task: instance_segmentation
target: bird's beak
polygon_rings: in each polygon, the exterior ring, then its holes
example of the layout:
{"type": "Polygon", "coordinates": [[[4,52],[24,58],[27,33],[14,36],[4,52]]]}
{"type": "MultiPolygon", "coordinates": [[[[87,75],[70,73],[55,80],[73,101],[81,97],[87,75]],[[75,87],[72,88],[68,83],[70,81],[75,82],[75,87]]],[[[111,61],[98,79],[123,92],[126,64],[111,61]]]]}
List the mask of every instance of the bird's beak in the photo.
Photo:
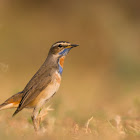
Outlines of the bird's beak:
{"type": "Polygon", "coordinates": [[[73,48],[78,46],[80,45],[75,44],[71,44],[65,47],[66,48],[73,48]]]}
{"type": "Polygon", "coordinates": [[[72,49],[74,47],[80,46],[76,44],[71,44],[72,49]]]}

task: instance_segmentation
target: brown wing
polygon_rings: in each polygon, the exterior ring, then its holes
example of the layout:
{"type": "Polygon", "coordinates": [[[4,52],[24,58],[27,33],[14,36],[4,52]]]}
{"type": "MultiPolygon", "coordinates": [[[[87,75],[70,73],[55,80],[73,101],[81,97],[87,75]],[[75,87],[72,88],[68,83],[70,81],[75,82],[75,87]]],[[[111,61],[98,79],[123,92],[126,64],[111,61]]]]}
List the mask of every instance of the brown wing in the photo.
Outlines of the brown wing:
{"type": "Polygon", "coordinates": [[[40,92],[44,90],[51,81],[51,77],[54,71],[54,68],[51,68],[47,69],[43,67],[33,76],[33,77],[29,82],[23,91],[23,96],[19,105],[17,109],[13,115],[13,116],[15,115],[25,107],[40,94],[40,92]]]}

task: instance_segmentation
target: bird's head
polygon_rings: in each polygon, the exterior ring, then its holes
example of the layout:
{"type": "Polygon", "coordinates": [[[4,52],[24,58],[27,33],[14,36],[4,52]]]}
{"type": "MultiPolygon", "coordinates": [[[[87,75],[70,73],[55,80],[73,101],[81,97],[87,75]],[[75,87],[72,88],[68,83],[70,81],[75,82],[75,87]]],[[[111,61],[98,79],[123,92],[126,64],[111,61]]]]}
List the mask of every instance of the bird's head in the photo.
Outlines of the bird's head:
{"type": "Polygon", "coordinates": [[[54,43],[51,48],[50,51],[50,53],[58,56],[66,56],[71,49],[80,45],[75,44],[72,44],[68,42],[64,41],[59,41],[55,43],[54,43]]]}

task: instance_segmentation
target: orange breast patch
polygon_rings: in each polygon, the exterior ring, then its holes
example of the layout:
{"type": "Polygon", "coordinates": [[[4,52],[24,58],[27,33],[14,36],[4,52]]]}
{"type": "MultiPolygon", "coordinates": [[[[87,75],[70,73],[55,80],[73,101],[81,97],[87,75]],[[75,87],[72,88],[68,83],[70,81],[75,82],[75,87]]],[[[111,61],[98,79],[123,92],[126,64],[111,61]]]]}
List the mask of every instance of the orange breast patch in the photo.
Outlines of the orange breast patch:
{"type": "Polygon", "coordinates": [[[63,56],[59,59],[59,63],[62,68],[63,68],[65,56],[63,56]]]}

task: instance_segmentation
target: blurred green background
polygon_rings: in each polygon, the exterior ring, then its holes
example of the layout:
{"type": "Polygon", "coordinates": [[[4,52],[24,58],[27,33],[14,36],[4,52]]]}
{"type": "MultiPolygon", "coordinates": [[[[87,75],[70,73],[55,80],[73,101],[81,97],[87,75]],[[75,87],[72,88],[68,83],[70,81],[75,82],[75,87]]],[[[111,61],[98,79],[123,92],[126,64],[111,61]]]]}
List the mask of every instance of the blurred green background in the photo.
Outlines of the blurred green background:
{"type": "MultiPolygon", "coordinates": [[[[65,61],[62,83],[60,89],[53,99],[49,102],[55,110],[50,114],[58,120],[62,120],[69,117],[82,125],[92,116],[99,118],[109,118],[116,114],[123,115],[133,114],[133,116],[139,116],[140,110],[140,45],[140,2],[137,0],[125,0],[121,1],[115,0],[110,1],[100,0],[47,0],[0,0],[0,94],[0,101],[1,103],[9,97],[17,92],[22,90],[47,57],[47,54],[51,45],[57,41],[62,40],[81,45],[71,51],[65,61]]],[[[8,116],[9,121],[14,109],[12,110],[4,111],[0,112],[2,115],[0,119],[6,116],[8,116]]],[[[28,115],[22,118],[26,119],[29,118],[31,113],[25,109],[15,118],[17,118],[26,114],[28,115]]],[[[5,124],[8,128],[10,126],[5,123],[1,126],[1,129],[5,130],[5,124]]]]}

